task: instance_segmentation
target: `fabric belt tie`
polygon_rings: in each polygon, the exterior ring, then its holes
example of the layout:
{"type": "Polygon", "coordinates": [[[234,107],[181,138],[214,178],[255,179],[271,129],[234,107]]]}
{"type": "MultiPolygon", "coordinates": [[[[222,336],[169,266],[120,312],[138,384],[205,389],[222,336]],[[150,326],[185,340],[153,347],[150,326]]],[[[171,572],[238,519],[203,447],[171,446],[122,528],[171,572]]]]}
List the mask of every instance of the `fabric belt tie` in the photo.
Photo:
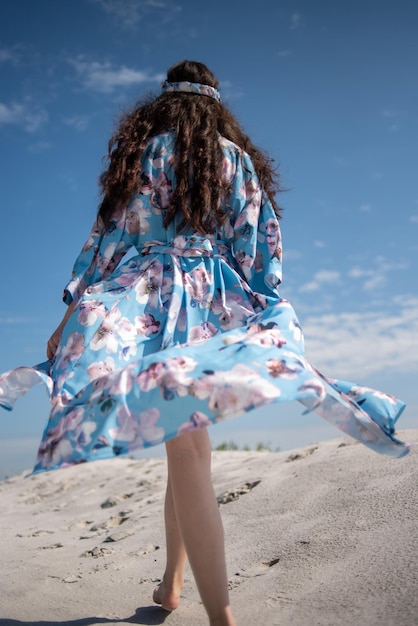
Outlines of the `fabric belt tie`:
{"type": "Polygon", "coordinates": [[[147,242],[140,252],[144,256],[155,254],[168,254],[176,256],[191,257],[218,257],[225,253],[227,249],[225,242],[220,242],[212,241],[206,238],[196,236],[188,237],[178,236],[170,242],[151,241],[147,242]]]}

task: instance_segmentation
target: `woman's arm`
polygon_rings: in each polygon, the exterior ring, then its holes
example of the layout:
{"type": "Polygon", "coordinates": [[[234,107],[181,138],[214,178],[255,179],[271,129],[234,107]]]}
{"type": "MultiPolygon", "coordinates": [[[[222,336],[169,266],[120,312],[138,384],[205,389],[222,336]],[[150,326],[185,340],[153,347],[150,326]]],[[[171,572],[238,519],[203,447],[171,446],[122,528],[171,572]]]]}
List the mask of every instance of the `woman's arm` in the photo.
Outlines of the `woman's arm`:
{"type": "Polygon", "coordinates": [[[229,201],[234,213],[234,243],[233,254],[243,276],[253,291],[276,300],[279,296],[278,287],[281,281],[281,236],[279,222],[271,202],[261,187],[256,173],[250,158],[245,152],[237,160],[231,195],[229,201]]]}
{"type": "Polygon", "coordinates": [[[73,301],[68,306],[66,311],[62,320],[56,329],[51,336],[47,343],[47,355],[48,359],[53,359],[60,341],[63,329],[66,323],[74,310],[75,304],[73,301]]]}

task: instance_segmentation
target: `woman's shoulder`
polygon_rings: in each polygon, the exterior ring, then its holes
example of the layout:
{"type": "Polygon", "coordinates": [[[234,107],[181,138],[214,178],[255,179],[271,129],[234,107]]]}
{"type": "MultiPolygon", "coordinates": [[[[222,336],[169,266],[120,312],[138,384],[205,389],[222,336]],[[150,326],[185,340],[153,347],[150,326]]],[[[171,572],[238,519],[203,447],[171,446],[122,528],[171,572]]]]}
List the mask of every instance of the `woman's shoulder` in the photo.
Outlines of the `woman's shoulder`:
{"type": "Polygon", "coordinates": [[[233,142],[225,137],[221,135],[219,135],[219,142],[221,147],[223,151],[229,154],[238,156],[243,154],[244,153],[243,149],[233,142]]]}
{"type": "MultiPolygon", "coordinates": [[[[168,130],[151,136],[150,136],[147,141],[143,155],[143,160],[167,159],[170,163],[175,154],[176,135],[174,130],[168,130]]],[[[239,162],[247,169],[251,169],[251,158],[245,150],[231,140],[219,134],[219,143],[225,158],[235,170],[239,162]]]]}
{"type": "Polygon", "coordinates": [[[219,134],[219,141],[224,154],[232,160],[239,161],[246,163],[251,163],[251,158],[249,154],[241,147],[237,144],[223,136],[219,134]]]}
{"type": "MultiPolygon", "coordinates": [[[[176,138],[175,131],[172,129],[151,136],[148,138],[145,149],[153,151],[159,148],[168,148],[174,150],[176,138]]],[[[237,158],[244,156],[245,157],[249,156],[241,147],[225,137],[219,134],[219,142],[223,152],[228,154],[237,158]]]]}
{"type": "Polygon", "coordinates": [[[256,177],[253,163],[249,154],[237,144],[223,136],[219,135],[219,142],[224,155],[224,172],[226,172],[229,179],[236,175],[238,173],[248,177],[256,177]]]}

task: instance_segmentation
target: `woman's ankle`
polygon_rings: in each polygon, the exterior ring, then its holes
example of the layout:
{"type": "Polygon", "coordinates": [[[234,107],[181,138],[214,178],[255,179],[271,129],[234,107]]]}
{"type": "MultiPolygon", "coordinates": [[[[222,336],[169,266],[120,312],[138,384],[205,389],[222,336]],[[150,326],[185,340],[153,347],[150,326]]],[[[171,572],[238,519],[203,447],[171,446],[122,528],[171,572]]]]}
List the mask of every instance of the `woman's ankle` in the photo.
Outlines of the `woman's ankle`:
{"type": "Polygon", "coordinates": [[[179,589],[181,590],[184,584],[184,576],[183,572],[171,572],[166,570],[163,576],[162,581],[167,589],[179,589]]]}
{"type": "Polygon", "coordinates": [[[212,618],[211,617],[209,622],[210,626],[238,626],[232,614],[231,610],[228,606],[226,610],[216,617],[212,618]]]}

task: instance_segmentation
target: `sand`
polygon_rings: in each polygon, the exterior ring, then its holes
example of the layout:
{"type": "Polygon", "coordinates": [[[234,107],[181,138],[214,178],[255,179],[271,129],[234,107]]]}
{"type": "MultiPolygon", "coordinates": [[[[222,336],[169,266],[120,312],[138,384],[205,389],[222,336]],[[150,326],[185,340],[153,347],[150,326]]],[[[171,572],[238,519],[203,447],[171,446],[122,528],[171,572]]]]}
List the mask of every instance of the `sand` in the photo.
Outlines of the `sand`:
{"type": "MultiPolygon", "coordinates": [[[[412,626],[418,624],[418,447],[400,461],[378,455],[346,437],[284,452],[214,452],[213,457],[213,479],[225,527],[231,601],[239,626],[412,626]]],[[[166,624],[170,626],[196,626],[208,624],[189,568],[180,607],[171,614],[152,604],[152,591],[164,570],[165,552],[162,515],[166,473],[165,459],[130,460],[118,458],[25,478],[25,473],[0,482],[0,530],[1,552],[0,589],[0,626],[33,625],[88,626],[98,624],[166,624]]],[[[400,432],[401,439],[418,443],[418,430],[400,432]]]]}

